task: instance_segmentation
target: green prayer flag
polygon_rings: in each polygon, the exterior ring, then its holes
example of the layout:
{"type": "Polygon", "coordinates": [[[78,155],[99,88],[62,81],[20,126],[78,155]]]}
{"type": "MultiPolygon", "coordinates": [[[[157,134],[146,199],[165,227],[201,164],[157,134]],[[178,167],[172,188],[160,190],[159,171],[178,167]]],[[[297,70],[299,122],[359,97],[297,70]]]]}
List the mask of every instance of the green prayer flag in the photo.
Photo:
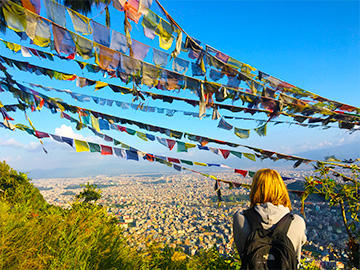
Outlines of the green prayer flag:
{"type": "Polygon", "coordinates": [[[136,131],[132,129],[128,128],[126,128],[126,132],[131,135],[135,135],[136,131]]]}
{"type": "Polygon", "coordinates": [[[183,163],[189,165],[193,165],[193,162],[192,161],[184,160],[180,159],[181,163],[183,163]]]}
{"type": "Polygon", "coordinates": [[[187,149],[184,142],[181,142],[177,141],[177,152],[187,152],[187,149]]]}
{"type": "Polygon", "coordinates": [[[115,139],[113,139],[113,141],[114,145],[118,145],[122,143],[121,142],[115,139]]]}
{"type": "Polygon", "coordinates": [[[230,153],[231,153],[239,158],[242,158],[242,153],[240,152],[234,151],[230,151],[230,153]]]}
{"type": "Polygon", "coordinates": [[[101,152],[101,148],[99,144],[88,142],[88,144],[90,148],[90,152],[101,152]]]}

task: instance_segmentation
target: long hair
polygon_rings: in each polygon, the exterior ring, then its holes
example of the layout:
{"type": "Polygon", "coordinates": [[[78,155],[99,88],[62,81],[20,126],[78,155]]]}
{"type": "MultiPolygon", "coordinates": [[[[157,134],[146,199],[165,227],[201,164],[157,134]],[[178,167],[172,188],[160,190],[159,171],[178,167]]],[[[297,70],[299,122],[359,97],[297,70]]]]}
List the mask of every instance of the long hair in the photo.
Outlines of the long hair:
{"type": "Polygon", "coordinates": [[[285,184],[282,178],[278,172],[274,170],[270,169],[261,169],[256,172],[253,178],[250,195],[250,202],[252,207],[258,204],[269,202],[275,205],[282,205],[289,208],[291,211],[291,203],[287,189],[285,184]]]}

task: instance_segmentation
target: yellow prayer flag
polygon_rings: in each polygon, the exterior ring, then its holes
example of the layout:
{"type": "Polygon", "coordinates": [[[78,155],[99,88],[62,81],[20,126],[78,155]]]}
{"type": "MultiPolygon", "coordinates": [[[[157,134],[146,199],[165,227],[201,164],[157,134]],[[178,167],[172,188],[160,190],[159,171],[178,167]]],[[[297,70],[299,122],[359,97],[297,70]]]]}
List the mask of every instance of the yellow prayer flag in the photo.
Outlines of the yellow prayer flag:
{"type": "Polygon", "coordinates": [[[35,36],[35,33],[38,22],[38,15],[35,14],[25,9],[26,19],[26,29],[25,31],[28,36],[31,40],[34,40],[35,36]]]}
{"type": "Polygon", "coordinates": [[[149,141],[148,140],[145,133],[144,133],[137,131],[136,134],[138,137],[145,141],[149,141]]]}
{"type": "Polygon", "coordinates": [[[17,52],[21,50],[21,45],[9,42],[7,42],[6,46],[11,50],[15,52],[17,52]]]}
{"type": "Polygon", "coordinates": [[[165,41],[160,35],[159,37],[159,45],[162,49],[167,50],[172,46],[173,38],[172,36],[168,41],[165,41]]]}
{"type": "Polygon", "coordinates": [[[242,153],[243,155],[244,156],[249,159],[253,161],[256,161],[255,155],[254,154],[246,153],[242,153]]]}
{"type": "Polygon", "coordinates": [[[74,26],[74,30],[81,33],[85,35],[88,35],[92,33],[92,29],[90,25],[90,18],[87,17],[81,14],[74,10],[67,9],[74,26]]]}
{"type": "Polygon", "coordinates": [[[195,144],[185,143],[185,149],[188,149],[196,147],[196,145],[195,144]]]}
{"type": "Polygon", "coordinates": [[[255,71],[257,69],[247,64],[243,63],[241,67],[241,70],[242,72],[251,73],[251,71],[255,71]]]}
{"type": "Polygon", "coordinates": [[[196,162],[194,160],[193,164],[195,165],[202,166],[206,166],[207,168],[207,164],[206,163],[196,162]]]}
{"type": "Polygon", "coordinates": [[[50,29],[51,23],[47,21],[43,20],[39,18],[36,26],[35,35],[33,41],[34,44],[41,47],[46,47],[50,45],[51,37],[50,33],[50,29]]]}
{"type": "Polygon", "coordinates": [[[84,152],[84,151],[88,152],[89,150],[89,144],[88,146],[87,142],[79,140],[76,140],[75,138],[75,144],[76,152],[84,152]]]}
{"type": "Polygon", "coordinates": [[[100,132],[99,121],[95,116],[91,115],[90,114],[91,118],[91,122],[92,126],[96,131],[100,132]]]}
{"type": "Polygon", "coordinates": [[[96,81],[95,90],[96,91],[108,85],[109,84],[104,82],[98,81],[96,81]]]}
{"type": "Polygon", "coordinates": [[[4,17],[8,27],[9,28],[17,32],[21,32],[25,31],[26,27],[26,18],[25,14],[24,9],[23,7],[17,4],[10,1],[6,2],[2,7],[4,17]]]}

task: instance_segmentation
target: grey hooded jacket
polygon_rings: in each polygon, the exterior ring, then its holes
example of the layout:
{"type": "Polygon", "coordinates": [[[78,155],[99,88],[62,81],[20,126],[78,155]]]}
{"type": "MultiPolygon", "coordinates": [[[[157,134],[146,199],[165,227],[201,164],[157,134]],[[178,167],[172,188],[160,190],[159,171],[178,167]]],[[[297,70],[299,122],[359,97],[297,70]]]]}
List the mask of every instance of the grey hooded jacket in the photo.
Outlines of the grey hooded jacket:
{"type": "MultiPolygon", "coordinates": [[[[261,223],[264,229],[269,229],[274,225],[285,215],[290,212],[289,208],[279,205],[276,206],[269,202],[258,205],[254,207],[256,211],[260,214],[262,221],[261,223]]],[[[294,214],[294,219],[291,224],[288,231],[287,235],[293,244],[298,260],[300,263],[301,251],[301,247],[305,244],[307,237],[306,239],[305,231],[306,227],[304,219],[298,215],[294,214]]],[[[249,223],[241,211],[237,211],[233,216],[233,235],[236,246],[240,255],[242,253],[246,239],[251,232],[251,227],[249,223]]]]}

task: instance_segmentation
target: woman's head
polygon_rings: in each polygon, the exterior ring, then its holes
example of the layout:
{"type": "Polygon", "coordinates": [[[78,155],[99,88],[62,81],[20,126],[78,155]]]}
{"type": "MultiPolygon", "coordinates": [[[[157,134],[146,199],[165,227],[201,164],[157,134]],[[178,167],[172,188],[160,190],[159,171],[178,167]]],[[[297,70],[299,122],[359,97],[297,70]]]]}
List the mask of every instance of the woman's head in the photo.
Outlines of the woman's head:
{"type": "Polygon", "coordinates": [[[283,180],[278,172],[274,170],[270,169],[261,169],[256,172],[253,178],[250,195],[250,202],[252,207],[258,204],[269,202],[275,205],[282,205],[289,208],[291,211],[291,204],[287,189],[283,180]]]}

